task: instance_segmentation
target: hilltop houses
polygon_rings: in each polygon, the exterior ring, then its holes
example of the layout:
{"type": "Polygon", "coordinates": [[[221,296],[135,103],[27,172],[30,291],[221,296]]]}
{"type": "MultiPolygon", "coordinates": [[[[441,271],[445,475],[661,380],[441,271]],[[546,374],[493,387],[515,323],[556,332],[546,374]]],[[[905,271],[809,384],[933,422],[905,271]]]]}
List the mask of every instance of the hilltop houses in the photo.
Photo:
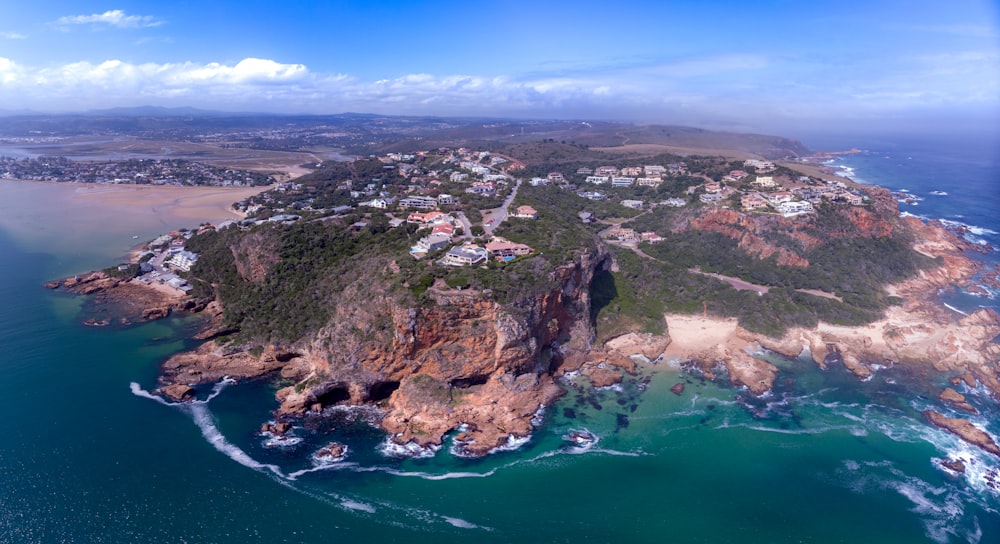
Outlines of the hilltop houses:
{"type": "Polygon", "coordinates": [[[524,205],[516,208],[516,209],[512,216],[516,218],[533,219],[537,219],[538,213],[533,207],[524,205]]]}
{"type": "Polygon", "coordinates": [[[508,261],[522,255],[527,255],[533,252],[533,248],[524,244],[515,243],[499,237],[495,237],[491,242],[485,244],[485,248],[492,256],[501,261],[508,261]]]}
{"type": "Polygon", "coordinates": [[[442,259],[438,261],[440,264],[448,266],[473,266],[484,263],[489,258],[489,252],[484,248],[470,244],[471,245],[456,246],[449,250],[442,259]]]}

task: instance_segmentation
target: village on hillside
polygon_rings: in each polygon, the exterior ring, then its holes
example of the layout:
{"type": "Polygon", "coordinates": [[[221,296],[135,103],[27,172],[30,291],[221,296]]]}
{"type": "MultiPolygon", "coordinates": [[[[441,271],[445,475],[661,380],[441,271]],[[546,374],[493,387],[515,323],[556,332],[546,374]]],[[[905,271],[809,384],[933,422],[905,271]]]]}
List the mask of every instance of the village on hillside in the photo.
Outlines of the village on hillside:
{"type": "MultiPolygon", "coordinates": [[[[527,204],[514,205],[522,182],[533,187],[552,186],[596,203],[617,204],[634,215],[662,207],[709,206],[729,208],[745,213],[772,214],[792,218],[816,212],[814,207],[825,200],[859,206],[865,204],[868,197],[845,181],[804,176],[765,160],[729,161],[723,174],[693,170],[685,160],[661,164],[579,167],[569,176],[557,171],[522,177],[527,166],[514,158],[488,151],[442,148],[413,154],[392,153],[360,159],[368,167],[364,175],[331,175],[321,183],[306,179],[275,184],[272,189],[234,204],[247,218],[200,228],[246,228],[265,223],[291,224],[304,219],[347,218],[346,227],[360,232],[381,223],[388,229],[412,224],[419,236],[408,252],[415,259],[431,258],[437,264],[453,267],[483,266],[492,260],[501,265],[535,253],[536,248],[492,234],[505,221],[536,221],[540,212],[527,204]],[[660,187],[668,183],[674,188],[665,194],[660,187]]],[[[150,265],[143,268],[141,279],[187,289],[184,280],[171,271],[188,271],[199,255],[184,250],[183,239],[193,233],[189,231],[158,239],[151,244],[150,265]]],[[[660,242],[665,238],[658,232],[639,232],[620,225],[621,221],[602,221],[607,227],[600,232],[605,239],[628,245],[660,242]]],[[[585,210],[578,213],[579,220],[585,223],[597,221],[593,214],[585,210]]]]}

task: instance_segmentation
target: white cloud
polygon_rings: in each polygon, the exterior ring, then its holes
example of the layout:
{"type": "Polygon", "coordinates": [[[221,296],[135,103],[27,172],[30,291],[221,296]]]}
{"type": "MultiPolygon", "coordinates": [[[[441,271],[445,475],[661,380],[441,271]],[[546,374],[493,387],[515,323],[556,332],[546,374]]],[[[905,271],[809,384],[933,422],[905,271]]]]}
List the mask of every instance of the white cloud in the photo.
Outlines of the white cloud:
{"type": "Polygon", "coordinates": [[[52,24],[61,28],[67,28],[72,25],[85,25],[100,26],[105,25],[118,28],[138,28],[155,27],[164,24],[164,21],[159,20],[152,16],[128,15],[122,10],[109,10],[99,14],[65,16],[61,17],[52,24]]]}
{"type": "Polygon", "coordinates": [[[11,40],[16,40],[25,39],[29,36],[18,32],[10,31],[6,31],[4,32],[0,32],[0,37],[11,40]]]}
{"type": "Polygon", "coordinates": [[[133,105],[190,106],[226,110],[322,113],[364,111],[391,114],[472,115],[613,118],[629,118],[697,124],[707,122],[750,122],[779,119],[838,118],[846,115],[890,113],[914,107],[996,105],[1000,96],[1000,59],[993,51],[909,58],[876,76],[860,77],[853,73],[837,77],[788,77],[788,60],[736,55],[635,66],[612,72],[593,71],[559,75],[533,74],[521,77],[484,75],[414,73],[376,80],[362,80],[351,75],[313,72],[306,65],[251,57],[234,63],[132,63],[114,59],[96,63],[84,61],[43,67],[26,66],[0,56],[0,103],[6,108],[29,108],[39,110],[74,110],[133,105]]]}

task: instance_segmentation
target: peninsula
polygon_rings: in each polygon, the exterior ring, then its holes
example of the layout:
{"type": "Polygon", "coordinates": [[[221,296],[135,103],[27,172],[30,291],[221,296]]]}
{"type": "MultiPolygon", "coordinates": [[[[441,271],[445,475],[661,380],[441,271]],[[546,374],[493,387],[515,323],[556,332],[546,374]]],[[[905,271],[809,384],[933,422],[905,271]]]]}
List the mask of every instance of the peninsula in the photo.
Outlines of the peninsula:
{"type": "MultiPolygon", "coordinates": [[[[336,405],[375,405],[382,414],[377,422],[401,448],[435,448],[452,432],[466,455],[482,455],[530,433],[540,410],[563,394],[562,378],[582,373],[596,387],[615,385],[639,365],[676,361],[709,379],[724,379],[754,395],[766,395],[782,371],[753,355],[764,349],[794,358],[805,352],[821,368],[841,364],[860,379],[871,379],[881,365],[906,365],[928,379],[983,386],[1000,400],[998,369],[1000,317],[990,309],[959,316],[936,301],[938,290],[970,286],[986,270],[967,253],[982,249],[943,224],[900,216],[895,195],[879,187],[859,185],[796,157],[680,155],[657,143],[619,150],[545,141],[474,147],[453,146],[387,153],[347,162],[322,161],[310,173],[235,203],[247,218],[183,232],[157,240],[137,263],[60,284],[128,299],[130,286],[159,284],[168,268],[179,296],[139,316],[159,318],[175,308],[202,311],[209,315],[199,348],[170,357],[162,366],[160,393],[179,401],[194,397],[199,386],[221,380],[274,379],[283,384],[276,394],[278,423],[336,405]]],[[[972,437],[969,426],[938,419],[931,420],[972,437]]],[[[956,411],[955,395],[944,393],[940,411],[956,411]]],[[[782,139],[784,152],[803,147],[782,139]]]]}

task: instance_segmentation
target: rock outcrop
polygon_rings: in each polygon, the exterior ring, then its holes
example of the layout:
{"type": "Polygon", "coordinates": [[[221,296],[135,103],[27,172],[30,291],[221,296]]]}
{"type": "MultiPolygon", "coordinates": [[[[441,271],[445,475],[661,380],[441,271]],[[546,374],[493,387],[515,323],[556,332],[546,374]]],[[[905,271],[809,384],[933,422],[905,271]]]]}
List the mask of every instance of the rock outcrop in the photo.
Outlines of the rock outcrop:
{"type": "Polygon", "coordinates": [[[720,357],[729,372],[730,382],[735,386],[745,386],[754,396],[759,396],[770,391],[778,372],[777,367],[765,361],[754,358],[742,350],[731,351],[724,348],[720,350],[720,357]]]}
{"type": "Polygon", "coordinates": [[[1000,456],[1000,448],[989,434],[977,427],[967,420],[962,418],[950,418],[932,410],[922,412],[929,422],[938,427],[953,433],[964,441],[994,455],[1000,456]]]}
{"type": "MultiPolygon", "coordinates": [[[[465,450],[480,455],[515,437],[525,437],[531,430],[531,419],[539,408],[554,401],[563,392],[553,379],[553,371],[568,358],[586,364],[594,335],[589,319],[589,286],[594,273],[605,262],[603,250],[584,254],[571,263],[556,268],[549,279],[554,289],[502,305],[477,292],[432,293],[437,303],[403,307],[391,296],[375,294],[366,276],[347,286],[330,312],[329,324],[313,337],[294,346],[271,347],[257,354],[208,341],[195,351],[176,355],[164,362],[161,379],[166,383],[207,383],[226,376],[236,379],[253,378],[276,372],[295,383],[278,391],[279,415],[295,415],[337,403],[378,404],[385,412],[381,424],[398,444],[414,443],[423,446],[440,444],[445,434],[462,426],[465,450]]],[[[615,372],[606,367],[635,364],[623,356],[590,376],[599,383],[615,382],[615,372]]]]}
{"type": "Polygon", "coordinates": [[[960,409],[973,414],[978,414],[978,410],[973,406],[967,402],[965,396],[951,388],[946,388],[939,394],[939,400],[948,404],[957,409],[960,409]]]}
{"type": "Polygon", "coordinates": [[[152,286],[133,279],[124,279],[112,277],[103,272],[92,272],[87,274],[75,276],[59,281],[54,281],[44,284],[51,289],[64,288],[71,292],[83,295],[90,295],[95,304],[112,304],[118,309],[114,312],[126,319],[154,320],[169,316],[173,310],[192,311],[200,311],[205,308],[203,304],[188,297],[184,293],[165,286],[152,286]]]}

